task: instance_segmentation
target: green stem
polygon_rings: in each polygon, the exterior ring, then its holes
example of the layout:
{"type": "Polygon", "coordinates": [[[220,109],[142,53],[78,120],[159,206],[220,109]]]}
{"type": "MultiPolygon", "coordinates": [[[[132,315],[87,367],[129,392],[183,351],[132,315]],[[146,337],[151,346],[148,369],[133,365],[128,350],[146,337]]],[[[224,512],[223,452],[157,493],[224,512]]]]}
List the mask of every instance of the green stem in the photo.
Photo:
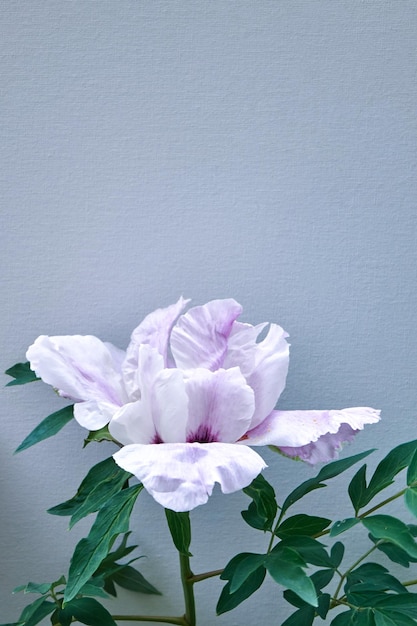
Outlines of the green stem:
{"type": "Polygon", "coordinates": [[[386,499],[380,503],[369,509],[357,517],[361,519],[371,514],[377,510],[381,508],[387,504],[395,500],[405,494],[405,493],[408,489],[408,487],[386,499]]]}
{"type": "Polygon", "coordinates": [[[339,603],[338,595],[343,584],[346,578],[352,570],[353,570],[365,559],[378,547],[378,543],[376,543],[365,553],[355,561],[341,577],[337,587],[335,591],[333,599],[333,603],[339,603]]]}
{"type": "Polygon", "coordinates": [[[189,556],[181,553],[179,555],[180,560],[181,582],[182,582],[185,605],[185,614],[183,623],[187,626],[196,626],[196,622],[195,603],[193,587],[194,582],[193,580],[194,576],[191,570],[189,556]]]}
{"type": "Polygon", "coordinates": [[[223,573],[224,569],[217,569],[219,570],[215,570],[203,573],[197,575],[193,575],[188,579],[190,583],[194,584],[201,581],[214,577],[220,576],[223,573]]]}
{"type": "Polygon", "coordinates": [[[133,615],[112,615],[113,621],[127,621],[148,622],[152,622],[172,624],[180,626],[186,626],[186,624],[183,617],[159,616],[133,615]]]}
{"type": "Polygon", "coordinates": [[[417,579],[415,579],[413,580],[407,581],[402,583],[404,587],[408,586],[417,585],[417,579]]]}

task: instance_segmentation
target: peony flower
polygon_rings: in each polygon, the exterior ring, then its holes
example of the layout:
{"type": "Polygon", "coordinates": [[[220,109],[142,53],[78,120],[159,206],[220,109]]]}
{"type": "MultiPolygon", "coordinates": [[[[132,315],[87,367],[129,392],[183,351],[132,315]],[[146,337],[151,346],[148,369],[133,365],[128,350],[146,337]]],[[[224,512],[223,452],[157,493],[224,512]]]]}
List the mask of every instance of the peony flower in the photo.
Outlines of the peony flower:
{"type": "Polygon", "coordinates": [[[280,326],[271,323],[263,339],[258,339],[268,324],[254,326],[237,321],[243,308],[233,299],[215,300],[181,314],[188,302],[181,297],[176,304],[152,312],[134,331],[126,353],[92,336],[39,337],[26,353],[31,367],[45,382],[55,387],[60,395],[75,399],[74,416],[79,423],[90,430],[97,430],[108,424],[110,433],[123,447],[113,456],[117,464],[137,477],[158,503],[175,511],[189,511],[207,500],[217,482],[225,494],[246,487],[266,466],[262,458],[251,446],[274,445],[288,456],[312,463],[333,459],[344,441],[349,441],[364,425],[379,421],[379,411],[366,407],[324,411],[281,411],[273,409],[285,386],[289,357],[287,334],[280,326]]]}

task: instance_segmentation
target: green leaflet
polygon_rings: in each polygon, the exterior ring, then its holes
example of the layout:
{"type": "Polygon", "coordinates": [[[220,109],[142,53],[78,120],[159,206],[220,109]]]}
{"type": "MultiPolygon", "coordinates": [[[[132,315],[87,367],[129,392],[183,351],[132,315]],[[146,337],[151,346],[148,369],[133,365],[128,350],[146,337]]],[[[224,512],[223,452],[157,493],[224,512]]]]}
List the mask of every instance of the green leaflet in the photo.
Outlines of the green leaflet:
{"type": "Polygon", "coordinates": [[[18,447],[15,452],[16,453],[25,450],[39,442],[55,435],[73,418],[73,405],[69,405],[50,415],[43,420],[24,440],[18,447]]]}
{"type": "Polygon", "coordinates": [[[380,539],[392,542],[407,552],[413,558],[417,558],[417,545],[406,524],[393,517],[385,515],[374,515],[361,519],[362,523],[376,539],[380,539]]]}
{"type": "Polygon", "coordinates": [[[96,600],[92,598],[78,598],[67,603],[64,610],[68,614],[72,614],[73,617],[80,622],[89,626],[117,626],[110,613],[96,600]]]}
{"type": "Polygon", "coordinates": [[[261,473],[253,480],[249,486],[243,489],[243,492],[253,500],[246,511],[242,511],[241,515],[246,522],[252,527],[263,530],[271,530],[277,511],[277,504],[273,487],[268,483],[261,473]]]}
{"type": "Polygon", "coordinates": [[[152,584],[147,581],[141,573],[129,565],[123,566],[112,575],[111,580],[119,586],[129,590],[145,594],[162,595],[152,584]]]}
{"type": "Polygon", "coordinates": [[[186,556],[193,556],[189,551],[191,540],[191,529],[189,516],[189,512],[176,512],[169,509],[165,509],[166,516],[170,532],[175,546],[180,553],[186,556]]]}
{"type": "Polygon", "coordinates": [[[313,606],[317,607],[318,605],[316,590],[312,581],[302,569],[306,565],[295,550],[278,545],[267,557],[265,561],[266,568],[275,581],[291,590],[299,596],[304,601],[313,606]]]}
{"type": "Polygon", "coordinates": [[[5,374],[15,379],[6,384],[6,386],[10,386],[21,385],[40,380],[36,375],[34,371],[31,370],[29,362],[22,363],[18,363],[6,370],[5,374]]]}
{"type": "Polygon", "coordinates": [[[266,571],[264,567],[260,567],[250,575],[235,593],[231,593],[230,588],[230,581],[226,584],[221,593],[216,609],[217,614],[219,615],[234,609],[256,591],[262,584],[266,575],[266,571]]]}
{"type": "Polygon", "coordinates": [[[99,512],[87,538],[83,539],[77,544],[71,561],[67,585],[64,598],[65,603],[70,602],[77,594],[81,588],[97,570],[103,560],[107,555],[115,537],[119,534],[128,532],[129,518],[136,499],[143,487],[142,485],[137,485],[122,491],[114,496],[99,512]]]}
{"type": "Polygon", "coordinates": [[[316,477],[310,479],[304,482],[291,492],[284,502],[281,513],[283,514],[286,510],[305,495],[316,489],[325,487],[326,486],[323,481],[328,480],[342,473],[348,469],[353,465],[367,456],[375,450],[369,450],[362,453],[330,463],[322,468],[316,477]]]}
{"type": "Polygon", "coordinates": [[[330,519],[319,517],[302,514],[298,514],[288,518],[282,522],[275,532],[277,536],[283,539],[293,535],[300,535],[312,537],[318,534],[330,525],[331,521],[330,519]]]}
{"type": "Polygon", "coordinates": [[[335,522],[332,527],[330,531],[330,537],[334,537],[348,530],[359,523],[360,523],[360,518],[347,518],[340,521],[335,522]]]}

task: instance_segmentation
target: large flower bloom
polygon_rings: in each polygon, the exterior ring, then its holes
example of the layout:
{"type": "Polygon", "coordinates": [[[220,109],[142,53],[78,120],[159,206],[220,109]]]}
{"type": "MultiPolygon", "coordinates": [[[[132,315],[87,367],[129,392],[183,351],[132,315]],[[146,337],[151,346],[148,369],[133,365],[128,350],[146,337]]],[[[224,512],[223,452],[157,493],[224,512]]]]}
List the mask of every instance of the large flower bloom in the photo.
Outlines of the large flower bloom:
{"type": "Polygon", "coordinates": [[[152,313],[135,329],[126,353],[92,336],[40,336],[26,353],[31,367],[45,382],[55,387],[60,395],[76,400],[74,415],[79,423],[90,430],[97,430],[108,424],[110,433],[123,446],[114,456],[116,463],[139,479],[157,502],[175,511],[187,511],[206,502],[217,481],[225,494],[236,491],[248,485],[265,467],[264,461],[250,446],[275,445],[287,456],[300,458],[310,463],[329,460],[335,457],[343,442],[348,441],[366,424],[378,422],[380,412],[367,407],[325,411],[280,411],[273,409],[284,387],[288,368],[289,348],[283,328],[272,323],[265,334],[266,323],[254,326],[236,321],[243,309],[234,299],[216,300],[182,313],[188,301],[180,298],[176,304],[152,313]]]}

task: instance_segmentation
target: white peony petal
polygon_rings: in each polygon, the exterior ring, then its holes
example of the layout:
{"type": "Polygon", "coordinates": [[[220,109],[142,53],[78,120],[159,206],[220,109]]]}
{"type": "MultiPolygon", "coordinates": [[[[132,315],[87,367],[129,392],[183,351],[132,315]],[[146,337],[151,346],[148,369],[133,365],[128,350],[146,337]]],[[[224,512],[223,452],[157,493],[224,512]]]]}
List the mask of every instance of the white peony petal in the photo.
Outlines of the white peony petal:
{"type": "Polygon", "coordinates": [[[126,446],[116,453],[113,457],[119,466],[135,475],[158,503],[165,507],[178,512],[191,510],[197,506],[205,503],[212,492],[215,482],[219,483],[223,493],[230,493],[246,487],[266,466],[262,458],[255,452],[247,447],[233,444],[215,443],[206,444],[193,443],[189,444],[132,445],[126,446]]]}
{"type": "Polygon", "coordinates": [[[176,366],[182,369],[189,369],[199,367],[206,368],[212,371],[222,367],[227,348],[227,342],[233,323],[242,311],[242,307],[234,299],[225,299],[223,300],[214,300],[202,306],[192,308],[184,315],[180,316],[177,323],[172,330],[171,337],[171,347],[176,366]]]}
{"type": "Polygon", "coordinates": [[[158,437],[153,420],[148,408],[141,399],[135,402],[126,404],[115,413],[109,424],[109,432],[116,440],[125,445],[134,443],[143,444],[155,443],[158,437]]]}
{"type": "Polygon", "coordinates": [[[138,366],[139,350],[139,346],[143,344],[149,345],[156,350],[163,357],[163,361],[165,368],[168,364],[169,355],[168,352],[168,342],[172,327],[178,317],[189,301],[181,297],[176,303],[166,308],[159,309],[149,314],[133,332],[131,336],[131,341],[126,352],[126,357],[123,366],[123,373],[125,384],[131,400],[138,399],[140,395],[136,374],[138,366]]]}
{"type": "Polygon", "coordinates": [[[341,424],[339,431],[333,435],[329,433],[321,436],[317,441],[302,447],[279,447],[279,449],[285,456],[304,461],[312,465],[319,463],[326,463],[336,459],[344,443],[352,441],[358,431],[353,429],[347,424],[341,424]]]}
{"type": "Polygon", "coordinates": [[[75,400],[96,400],[118,405],[123,404],[127,399],[119,366],[120,353],[113,345],[111,349],[95,336],[40,336],[29,348],[26,355],[31,367],[44,382],[58,389],[60,394],[75,400]]]}
{"type": "Polygon", "coordinates": [[[234,443],[248,430],[254,410],[254,395],[252,390],[247,384],[239,369],[235,368],[213,372],[200,368],[188,371],[185,384],[189,399],[187,431],[187,441],[192,442],[209,443],[214,441],[229,443],[234,443]]]}
{"type": "Polygon", "coordinates": [[[279,326],[272,323],[265,338],[260,343],[256,342],[257,337],[266,324],[262,324],[255,327],[235,321],[228,342],[228,352],[225,360],[224,367],[239,366],[249,385],[255,392],[255,408],[251,426],[253,428],[263,421],[274,408],[280,395],[284,389],[289,365],[289,345],[285,338],[289,335],[279,326]]]}
{"type": "Polygon", "coordinates": [[[118,411],[120,407],[110,403],[100,402],[94,401],[79,402],[74,405],[74,417],[81,426],[91,431],[99,430],[108,424],[114,414],[118,411]]]}
{"type": "Polygon", "coordinates": [[[259,425],[247,433],[242,439],[242,444],[255,446],[270,445],[281,447],[301,447],[317,441],[321,437],[329,433],[336,434],[339,430],[342,424],[347,424],[354,430],[362,430],[366,424],[370,424],[378,422],[380,418],[380,411],[367,407],[356,407],[341,410],[309,411],[274,411],[259,425]]]}

